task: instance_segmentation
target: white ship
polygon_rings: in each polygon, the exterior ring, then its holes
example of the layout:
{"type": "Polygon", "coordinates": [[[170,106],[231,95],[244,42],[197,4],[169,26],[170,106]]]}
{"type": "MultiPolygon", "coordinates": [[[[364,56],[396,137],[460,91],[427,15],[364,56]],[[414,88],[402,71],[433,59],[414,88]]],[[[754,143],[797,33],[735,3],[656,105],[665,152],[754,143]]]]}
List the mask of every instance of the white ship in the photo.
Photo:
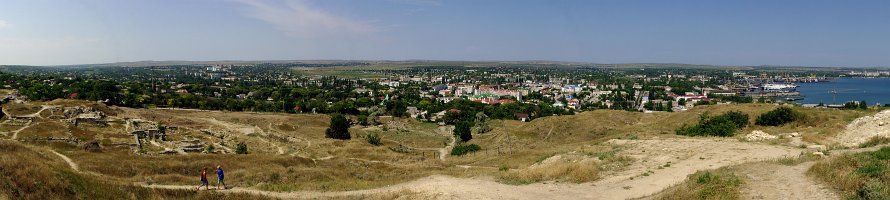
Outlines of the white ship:
{"type": "Polygon", "coordinates": [[[792,84],[779,84],[771,83],[769,84],[764,84],[762,85],[762,89],[767,90],[778,90],[793,89],[799,87],[798,85],[792,84]]]}

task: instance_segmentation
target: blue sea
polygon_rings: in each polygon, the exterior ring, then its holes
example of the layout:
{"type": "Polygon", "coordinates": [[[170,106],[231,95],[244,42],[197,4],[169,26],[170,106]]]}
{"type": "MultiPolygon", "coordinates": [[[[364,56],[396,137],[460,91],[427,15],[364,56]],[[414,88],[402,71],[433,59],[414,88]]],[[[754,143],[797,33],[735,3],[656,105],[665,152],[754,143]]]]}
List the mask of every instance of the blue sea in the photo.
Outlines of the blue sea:
{"type": "Polygon", "coordinates": [[[820,103],[831,104],[842,104],[849,101],[857,101],[864,100],[870,105],[874,105],[879,102],[881,105],[890,104],[890,78],[837,78],[829,82],[813,83],[800,83],[797,89],[805,99],[796,102],[807,104],[816,104],[820,103]],[[837,91],[835,95],[831,91],[837,91]]]}

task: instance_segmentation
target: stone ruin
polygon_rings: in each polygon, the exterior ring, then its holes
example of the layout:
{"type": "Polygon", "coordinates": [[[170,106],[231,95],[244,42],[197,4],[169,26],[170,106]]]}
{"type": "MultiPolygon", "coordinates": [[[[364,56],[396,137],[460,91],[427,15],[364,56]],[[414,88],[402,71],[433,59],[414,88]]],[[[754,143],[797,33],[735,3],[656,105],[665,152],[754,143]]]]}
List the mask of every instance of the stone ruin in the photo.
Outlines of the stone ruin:
{"type": "Polygon", "coordinates": [[[7,122],[10,125],[19,126],[23,126],[27,125],[31,123],[33,119],[33,117],[27,116],[10,116],[9,119],[11,121],[7,122]]]}
{"type": "Polygon", "coordinates": [[[68,108],[65,108],[63,112],[64,117],[63,121],[73,124],[77,126],[84,123],[89,124],[101,126],[106,126],[107,122],[106,115],[102,112],[94,108],[90,107],[72,107],[68,108]]]}
{"type": "Polygon", "coordinates": [[[180,143],[178,148],[185,152],[200,152],[204,151],[205,147],[205,143],[197,139],[192,139],[194,140],[185,140],[178,142],[180,143]]]}
{"type": "Polygon", "coordinates": [[[165,127],[159,125],[155,123],[150,121],[138,120],[127,120],[127,122],[132,129],[129,134],[133,135],[137,146],[141,149],[143,140],[158,141],[166,141],[166,134],[165,127]]]}

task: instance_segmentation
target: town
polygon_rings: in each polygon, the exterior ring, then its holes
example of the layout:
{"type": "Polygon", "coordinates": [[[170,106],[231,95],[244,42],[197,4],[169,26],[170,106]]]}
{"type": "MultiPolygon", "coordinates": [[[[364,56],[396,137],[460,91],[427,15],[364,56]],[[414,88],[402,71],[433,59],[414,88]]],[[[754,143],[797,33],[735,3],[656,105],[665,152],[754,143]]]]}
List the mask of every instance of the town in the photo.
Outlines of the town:
{"type": "MultiPolygon", "coordinates": [[[[851,71],[809,68],[733,67],[706,67],[673,66],[666,64],[614,65],[551,63],[484,62],[466,63],[350,61],[296,62],[269,63],[185,64],[135,66],[85,66],[77,68],[6,66],[1,69],[5,89],[17,88],[24,99],[47,100],[62,98],[102,101],[108,104],[139,108],[163,107],[214,110],[304,113],[343,113],[373,119],[381,114],[421,119],[427,121],[440,121],[450,109],[469,109],[470,113],[482,112],[496,119],[528,120],[544,116],[563,115],[598,109],[608,109],[647,112],[680,112],[699,105],[735,103],[772,102],[793,102],[804,97],[795,90],[797,83],[826,82],[838,77],[881,76],[887,72],[851,71]]],[[[844,107],[827,102],[817,105],[804,105],[811,107],[844,107]]]]}

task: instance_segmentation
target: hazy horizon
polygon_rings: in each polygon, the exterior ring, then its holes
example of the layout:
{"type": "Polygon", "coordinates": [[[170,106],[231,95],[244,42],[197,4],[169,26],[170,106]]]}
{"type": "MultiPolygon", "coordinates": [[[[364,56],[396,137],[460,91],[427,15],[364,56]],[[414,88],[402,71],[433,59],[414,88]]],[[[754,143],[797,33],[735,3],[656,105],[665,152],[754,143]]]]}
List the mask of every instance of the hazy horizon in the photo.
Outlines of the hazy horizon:
{"type": "Polygon", "coordinates": [[[890,63],[890,1],[839,2],[835,1],[754,1],[732,2],[692,1],[651,2],[637,1],[476,1],[402,0],[360,1],[343,0],[321,1],[259,1],[239,0],[217,1],[124,1],[89,0],[65,2],[38,0],[6,2],[0,9],[0,65],[24,65],[47,66],[149,61],[221,61],[304,60],[362,60],[517,61],[549,61],[611,64],[632,63],[675,63],[701,65],[734,66],[889,67],[890,63]]]}

